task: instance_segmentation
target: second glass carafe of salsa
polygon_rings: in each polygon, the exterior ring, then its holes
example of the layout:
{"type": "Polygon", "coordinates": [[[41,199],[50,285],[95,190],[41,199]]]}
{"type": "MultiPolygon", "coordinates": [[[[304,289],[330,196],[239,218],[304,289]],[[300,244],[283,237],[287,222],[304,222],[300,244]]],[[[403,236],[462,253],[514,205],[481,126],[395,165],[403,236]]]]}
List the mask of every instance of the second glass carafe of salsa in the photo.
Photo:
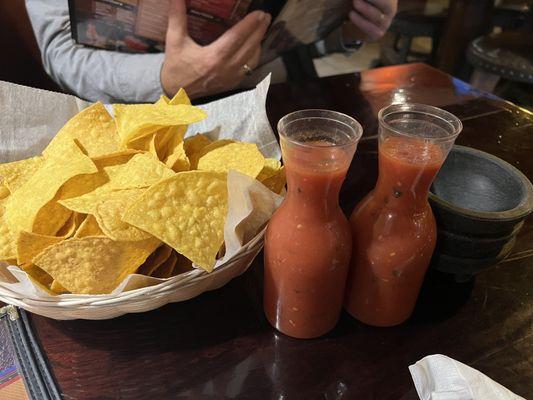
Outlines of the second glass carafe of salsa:
{"type": "Polygon", "coordinates": [[[340,315],[351,253],[351,237],[349,223],[339,205],[339,192],[361,136],[362,128],[355,120],[344,114],[325,110],[303,110],[288,115],[281,119],[278,125],[283,158],[286,171],[288,189],[286,198],[269,222],[265,236],[264,309],[267,319],[277,329],[287,335],[298,338],[311,338],[323,335],[335,326],[340,315]]]}
{"type": "Polygon", "coordinates": [[[357,206],[350,218],[353,240],[353,253],[345,300],[345,308],[353,316],[364,323],[375,326],[393,326],[404,322],[412,313],[436,243],[436,224],[428,200],[429,188],[462,127],[458,118],[443,110],[431,106],[415,104],[395,104],[379,111],[379,174],[376,186],[357,206]]]}

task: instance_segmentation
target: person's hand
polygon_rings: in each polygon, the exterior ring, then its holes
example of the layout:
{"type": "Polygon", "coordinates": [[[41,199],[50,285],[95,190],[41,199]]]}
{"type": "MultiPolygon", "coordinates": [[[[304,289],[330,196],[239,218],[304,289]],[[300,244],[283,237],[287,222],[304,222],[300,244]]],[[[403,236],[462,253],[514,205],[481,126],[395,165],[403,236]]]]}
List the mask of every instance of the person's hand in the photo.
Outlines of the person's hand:
{"type": "Polygon", "coordinates": [[[349,31],[348,36],[352,39],[357,39],[365,41],[375,41],[382,37],[388,29],[397,11],[397,0],[352,0],[352,9],[349,13],[349,18],[353,29],[350,29],[349,23],[347,27],[349,31]]]}
{"type": "Polygon", "coordinates": [[[261,42],[272,18],[269,14],[259,11],[252,12],[227,31],[214,42],[207,46],[199,46],[188,34],[187,25],[186,0],[170,0],[169,19],[166,38],[165,57],[161,72],[161,83],[166,94],[171,97],[182,87],[186,90],[190,97],[194,98],[221,92],[235,88],[246,76],[245,64],[252,69],[256,67],[259,61],[261,49],[261,42]]]}

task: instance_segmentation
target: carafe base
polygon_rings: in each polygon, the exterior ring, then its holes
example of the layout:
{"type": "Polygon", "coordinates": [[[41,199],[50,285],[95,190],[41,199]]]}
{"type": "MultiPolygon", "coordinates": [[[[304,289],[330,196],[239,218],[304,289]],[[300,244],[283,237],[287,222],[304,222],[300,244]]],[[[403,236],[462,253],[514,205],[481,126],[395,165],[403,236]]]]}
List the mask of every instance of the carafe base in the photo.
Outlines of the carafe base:
{"type": "Polygon", "coordinates": [[[400,325],[407,321],[411,317],[412,313],[411,311],[407,316],[403,316],[399,318],[391,319],[386,321],[382,320],[365,317],[365,316],[360,314],[355,310],[351,310],[345,306],[344,308],[347,313],[360,322],[366,325],[377,327],[392,327],[400,325]]]}
{"type": "Polygon", "coordinates": [[[328,324],[325,328],[317,329],[312,332],[307,332],[303,333],[291,328],[290,326],[281,326],[281,324],[276,324],[273,317],[272,319],[265,310],[265,314],[267,319],[271,326],[281,333],[289,337],[297,339],[313,339],[321,337],[325,335],[334,329],[338,322],[339,318],[337,318],[333,324],[328,324]]]}

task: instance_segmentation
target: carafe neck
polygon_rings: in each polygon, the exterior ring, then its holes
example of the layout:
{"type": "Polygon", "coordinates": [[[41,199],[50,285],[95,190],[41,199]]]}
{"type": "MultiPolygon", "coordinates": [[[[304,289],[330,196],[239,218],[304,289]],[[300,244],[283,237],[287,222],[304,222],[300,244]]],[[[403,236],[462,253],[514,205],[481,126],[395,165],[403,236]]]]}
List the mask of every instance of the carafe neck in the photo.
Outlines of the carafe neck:
{"type": "Polygon", "coordinates": [[[431,184],[443,162],[442,157],[437,157],[421,162],[411,159],[396,157],[385,151],[379,151],[379,175],[374,194],[383,197],[383,201],[391,207],[400,207],[406,210],[416,210],[427,207],[428,203],[427,201],[431,184]]]}
{"type": "Polygon", "coordinates": [[[287,193],[286,202],[292,204],[296,207],[295,210],[303,218],[312,218],[318,220],[326,220],[338,215],[339,212],[342,213],[339,204],[339,194],[341,186],[347,171],[345,170],[339,170],[332,172],[314,172],[292,169],[288,165],[286,168],[288,192],[287,193]]]}

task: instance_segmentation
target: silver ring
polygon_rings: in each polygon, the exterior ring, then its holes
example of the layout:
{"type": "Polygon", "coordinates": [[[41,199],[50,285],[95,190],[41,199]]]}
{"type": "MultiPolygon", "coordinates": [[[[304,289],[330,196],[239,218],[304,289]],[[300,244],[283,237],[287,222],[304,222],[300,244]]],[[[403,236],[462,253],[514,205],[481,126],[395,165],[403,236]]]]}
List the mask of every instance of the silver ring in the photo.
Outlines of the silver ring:
{"type": "Polygon", "coordinates": [[[246,63],[245,65],[244,63],[243,68],[245,72],[245,75],[249,76],[252,75],[253,71],[252,67],[251,69],[246,63]]]}

